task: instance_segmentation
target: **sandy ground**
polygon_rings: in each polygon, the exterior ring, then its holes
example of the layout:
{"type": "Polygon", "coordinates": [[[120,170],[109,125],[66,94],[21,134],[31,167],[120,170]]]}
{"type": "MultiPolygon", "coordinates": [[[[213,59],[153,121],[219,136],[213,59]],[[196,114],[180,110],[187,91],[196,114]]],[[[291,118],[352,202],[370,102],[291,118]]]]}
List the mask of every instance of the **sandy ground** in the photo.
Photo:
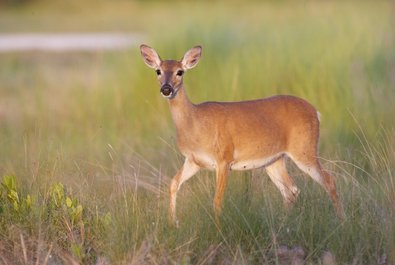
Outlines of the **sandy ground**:
{"type": "Polygon", "coordinates": [[[107,50],[113,50],[126,49],[137,45],[142,41],[143,36],[139,34],[113,33],[71,33],[63,34],[57,33],[51,34],[31,33],[21,34],[0,34],[0,52],[4,53],[6,52],[29,51],[53,51],[57,52],[68,51],[84,51],[107,50]]]}

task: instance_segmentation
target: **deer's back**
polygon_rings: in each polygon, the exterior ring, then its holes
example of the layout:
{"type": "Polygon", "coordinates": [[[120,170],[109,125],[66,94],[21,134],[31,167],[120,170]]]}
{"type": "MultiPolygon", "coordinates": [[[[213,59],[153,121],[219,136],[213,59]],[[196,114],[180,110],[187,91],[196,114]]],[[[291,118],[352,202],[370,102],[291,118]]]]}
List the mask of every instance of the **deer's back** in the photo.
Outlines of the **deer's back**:
{"type": "Polygon", "coordinates": [[[233,102],[205,102],[197,105],[198,112],[197,116],[209,123],[210,126],[214,128],[221,124],[225,124],[228,130],[234,130],[240,132],[247,130],[274,129],[286,130],[303,125],[309,126],[313,123],[318,122],[317,112],[311,104],[300,98],[292,96],[281,95],[260,99],[247,101],[233,102]]]}

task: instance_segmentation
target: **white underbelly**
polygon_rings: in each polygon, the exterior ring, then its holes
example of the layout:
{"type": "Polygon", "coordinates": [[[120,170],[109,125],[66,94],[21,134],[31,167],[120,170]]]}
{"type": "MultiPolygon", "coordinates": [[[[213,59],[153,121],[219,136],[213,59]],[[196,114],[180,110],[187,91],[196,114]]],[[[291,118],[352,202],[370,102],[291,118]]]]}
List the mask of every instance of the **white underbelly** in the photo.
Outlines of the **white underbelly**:
{"type": "Polygon", "coordinates": [[[249,170],[264,167],[272,163],[278,159],[281,155],[282,154],[276,154],[276,155],[268,157],[263,157],[265,158],[246,160],[236,161],[230,165],[231,170],[240,170],[238,171],[245,170],[249,170]]]}
{"type": "MultiPolygon", "coordinates": [[[[229,164],[231,170],[241,171],[254,169],[264,167],[272,163],[276,160],[283,155],[283,153],[279,153],[274,155],[257,159],[252,159],[238,160],[237,158],[229,164]]],[[[193,152],[189,157],[200,167],[212,170],[217,168],[217,164],[222,161],[217,161],[210,155],[206,153],[202,152],[193,152]]]]}

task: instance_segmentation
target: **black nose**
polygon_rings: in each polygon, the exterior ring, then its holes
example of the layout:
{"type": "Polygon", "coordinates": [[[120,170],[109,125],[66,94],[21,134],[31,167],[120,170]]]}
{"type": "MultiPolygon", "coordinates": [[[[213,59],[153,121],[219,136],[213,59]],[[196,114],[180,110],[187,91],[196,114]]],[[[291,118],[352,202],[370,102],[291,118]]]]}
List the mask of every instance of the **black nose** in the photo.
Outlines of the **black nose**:
{"type": "Polygon", "coordinates": [[[164,96],[168,96],[173,92],[173,88],[168,84],[164,84],[161,88],[160,91],[164,96]]]}

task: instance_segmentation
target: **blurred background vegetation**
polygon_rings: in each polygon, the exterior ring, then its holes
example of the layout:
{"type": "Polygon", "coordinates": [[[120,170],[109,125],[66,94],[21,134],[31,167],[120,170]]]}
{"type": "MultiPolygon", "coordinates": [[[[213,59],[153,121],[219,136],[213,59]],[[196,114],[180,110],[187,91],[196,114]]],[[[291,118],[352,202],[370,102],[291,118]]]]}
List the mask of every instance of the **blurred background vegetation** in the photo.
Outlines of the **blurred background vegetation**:
{"type": "Polygon", "coordinates": [[[154,72],[144,65],[137,46],[126,50],[81,52],[54,52],[36,51],[0,53],[0,175],[15,175],[23,193],[34,196],[39,210],[40,199],[53,193],[51,188],[54,183],[62,182],[84,207],[84,212],[91,217],[98,213],[112,217],[111,227],[89,234],[82,240],[80,254],[71,246],[57,240],[55,234],[45,233],[55,226],[39,211],[32,217],[35,222],[16,221],[11,217],[2,219],[0,236],[7,247],[0,248],[5,258],[17,255],[11,247],[22,243],[7,232],[10,226],[17,226],[20,233],[42,243],[44,253],[52,243],[58,256],[90,264],[101,253],[116,263],[130,260],[148,238],[152,260],[165,257],[174,262],[199,263],[212,244],[217,244],[224,254],[237,263],[262,262],[273,262],[273,252],[279,244],[301,245],[309,251],[307,260],[312,262],[322,250],[331,248],[343,263],[356,259],[361,264],[372,264],[385,254],[394,260],[394,205],[395,134],[394,130],[395,96],[395,5],[393,1],[161,1],[100,1],[15,0],[0,3],[0,33],[70,33],[113,32],[142,34],[144,42],[155,48],[164,59],[181,58],[185,51],[197,43],[203,45],[203,57],[198,66],[185,76],[185,85],[190,99],[195,103],[208,100],[231,101],[259,98],[279,94],[290,94],[302,97],[314,104],[322,115],[320,147],[324,165],[338,178],[338,184],[349,218],[342,226],[337,222],[326,196],[317,186],[289,165],[302,189],[300,201],[290,216],[276,210],[281,206],[281,197],[265,177],[260,179],[251,204],[246,203],[243,187],[248,187],[249,174],[234,173],[227,193],[224,230],[217,231],[212,222],[211,203],[214,177],[205,171],[183,186],[180,196],[180,218],[185,225],[178,232],[169,228],[166,221],[168,180],[181,164],[182,159],[175,145],[175,133],[166,102],[160,95],[154,72]],[[87,255],[88,249],[94,249],[94,254],[87,255]]]}

